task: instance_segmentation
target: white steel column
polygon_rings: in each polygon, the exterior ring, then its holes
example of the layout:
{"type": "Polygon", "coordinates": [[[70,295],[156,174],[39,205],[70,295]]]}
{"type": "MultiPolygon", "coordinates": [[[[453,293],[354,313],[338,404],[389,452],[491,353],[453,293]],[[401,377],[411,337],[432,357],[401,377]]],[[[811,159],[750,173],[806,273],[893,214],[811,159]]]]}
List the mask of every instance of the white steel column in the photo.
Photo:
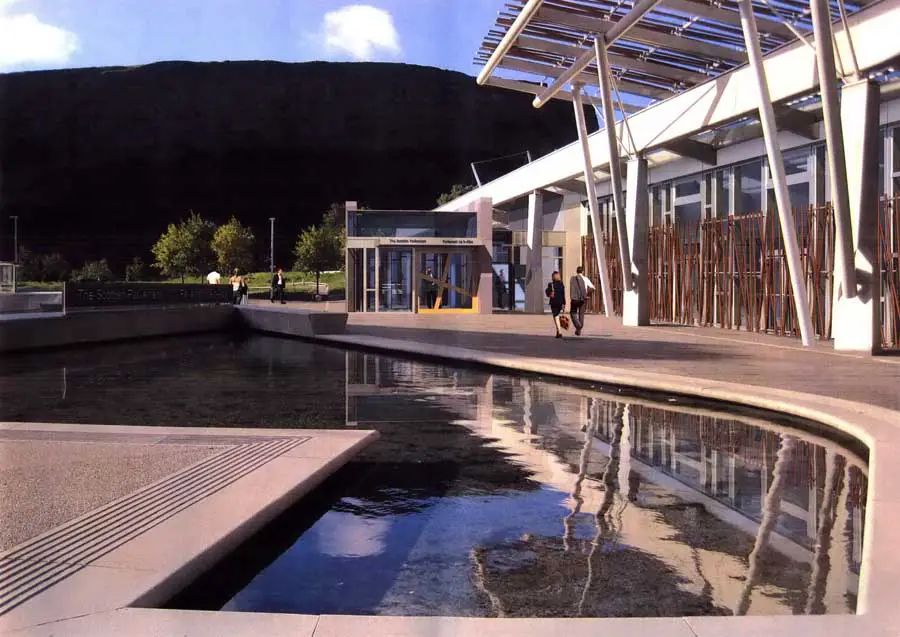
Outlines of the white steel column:
{"type": "MultiPolygon", "coordinates": [[[[620,163],[612,98],[612,79],[606,49],[606,43],[600,38],[595,38],[594,46],[598,69],[598,78],[602,93],[602,103],[604,112],[605,128],[609,149],[609,166],[610,180],[616,213],[618,240],[623,278],[623,287],[625,291],[630,291],[633,287],[628,231],[625,215],[625,202],[623,196],[620,163]]],[[[646,187],[641,194],[646,193],[646,187]]]]}
{"type": "Polygon", "coordinates": [[[881,348],[881,304],[880,274],[877,270],[878,188],[878,132],[880,91],[876,83],[866,80],[843,86],[841,93],[841,120],[846,161],[846,177],[852,238],[851,254],[854,260],[857,288],[855,298],[834,298],[832,331],[835,349],[877,353],[881,348]]]}
{"type": "Polygon", "coordinates": [[[835,275],[839,275],[843,298],[853,298],[856,294],[856,277],[853,265],[853,253],[846,165],[837,86],[830,10],[827,0],[810,0],[810,4],[815,37],[816,57],[822,100],[828,165],[830,177],[836,236],[835,275]]]}
{"type": "Polygon", "coordinates": [[[528,199],[527,234],[527,258],[525,282],[525,312],[530,313],[543,313],[545,304],[543,292],[544,288],[544,276],[542,271],[543,197],[542,193],[536,190],[530,193],[528,199]]]}
{"type": "Polygon", "coordinates": [[[642,326],[650,324],[648,265],[649,213],[648,209],[647,162],[642,156],[628,161],[627,174],[626,203],[626,223],[631,262],[630,267],[633,277],[633,286],[623,291],[623,326],[642,326]]]}
{"type": "Polygon", "coordinates": [[[582,151],[589,209],[591,214],[593,239],[597,261],[601,292],[603,296],[605,315],[610,318],[613,314],[613,299],[602,232],[602,224],[600,218],[595,184],[595,180],[588,142],[588,136],[582,98],[582,91],[583,85],[576,83],[573,87],[573,102],[579,141],[582,151]]]}
{"type": "Polygon", "coordinates": [[[778,146],[777,129],[759,43],[759,37],[752,5],[750,0],[738,0],[745,43],[749,60],[755,76],[758,88],[759,104],[758,108],[763,131],[769,165],[773,180],[781,227],[796,312],[803,344],[810,347],[813,343],[814,334],[801,264],[796,231],[785,174],[782,154],[778,146]]]}

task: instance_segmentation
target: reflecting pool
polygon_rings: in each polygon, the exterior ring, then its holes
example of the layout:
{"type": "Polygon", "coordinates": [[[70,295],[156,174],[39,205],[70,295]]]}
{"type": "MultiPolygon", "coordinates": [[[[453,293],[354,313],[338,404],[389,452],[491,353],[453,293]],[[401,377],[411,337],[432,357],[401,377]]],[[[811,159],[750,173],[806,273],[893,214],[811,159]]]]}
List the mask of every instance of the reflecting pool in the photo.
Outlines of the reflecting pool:
{"type": "Polygon", "coordinates": [[[750,410],[723,413],[721,406],[664,396],[626,394],[613,389],[382,356],[260,336],[238,341],[220,335],[84,348],[10,358],[0,374],[0,419],[115,424],[377,429],[383,436],[309,498],[299,504],[169,605],[266,612],[527,617],[571,617],[845,613],[855,612],[866,502],[866,450],[848,440],[833,441],[805,423],[750,410]]]}

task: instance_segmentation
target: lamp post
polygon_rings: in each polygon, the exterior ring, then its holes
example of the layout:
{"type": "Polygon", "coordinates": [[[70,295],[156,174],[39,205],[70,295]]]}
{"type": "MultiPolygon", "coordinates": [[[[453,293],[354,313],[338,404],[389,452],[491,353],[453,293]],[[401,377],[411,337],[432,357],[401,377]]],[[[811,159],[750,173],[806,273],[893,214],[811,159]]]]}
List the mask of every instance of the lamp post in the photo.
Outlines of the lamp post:
{"type": "Polygon", "coordinates": [[[274,227],[275,217],[269,218],[270,224],[270,273],[274,273],[274,227]]]}
{"type": "Polygon", "coordinates": [[[18,216],[14,215],[9,217],[13,221],[14,227],[14,257],[13,261],[17,266],[18,262],[18,237],[17,226],[18,216]]]}

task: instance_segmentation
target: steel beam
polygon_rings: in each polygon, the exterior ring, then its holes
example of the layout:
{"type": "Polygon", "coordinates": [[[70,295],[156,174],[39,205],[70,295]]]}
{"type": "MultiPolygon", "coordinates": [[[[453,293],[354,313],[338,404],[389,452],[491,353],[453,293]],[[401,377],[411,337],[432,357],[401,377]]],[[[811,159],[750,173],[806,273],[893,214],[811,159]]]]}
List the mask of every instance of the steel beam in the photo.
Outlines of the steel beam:
{"type": "MultiPolygon", "coordinates": [[[[513,80],[504,78],[490,77],[484,84],[488,86],[493,86],[524,93],[534,95],[543,90],[543,86],[519,80],[513,80]]],[[[560,91],[553,98],[572,102],[574,98],[572,93],[568,91],[560,91]]],[[[584,96],[583,101],[595,105],[600,105],[600,100],[589,96],[584,96]]],[[[626,113],[635,113],[644,107],[633,106],[625,104],[626,113]]]]}
{"type": "Polygon", "coordinates": [[[847,173],[837,85],[830,11],[827,0],[810,0],[815,42],[817,67],[822,101],[828,165],[830,176],[836,235],[836,270],[840,273],[843,298],[852,298],[856,296],[857,290],[847,173]]]}
{"type": "Polygon", "coordinates": [[[792,108],[785,105],[775,105],[774,110],[777,124],[779,129],[788,131],[805,138],[813,140],[818,138],[815,127],[820,118],[813,113],[792,108]]]}
{"type": "MultiPolygon", "coordinates": [[[[511,70],[528,73],[541,77],[555,77],[560,74],[560,67],[528,60],[506,57],[498,66],[511,70]]],[[[664,99],[674,94],[674,90],[646,85],[626,80],[619,80],[618,85],[619,90],[653,99],[664,99]]],[[[571,83],[596,84],[592,74],[581,72],[570,78],[571,83]]]]}
{"type": "MultiPolygon", "coordinates": [[[[634,25],[648,12],[654,8],[661,0],[639,0],[632,10],[610,27],[601,20],[597,20],[594,26],[599,28],[592,29],[594,33],[606,33],[604,38],[607,45],[610,44],[630,30],[634,29],[634,25]]],[[[533,104],[535,108],[539,108],[576,75],[581,72],[589,65],[593,58],[593,52],[587,50],[542,94],[535,98],[533,104]]],[[[568,16],[567,12],[550,9],[553,15],[568,16]]]]}
{"type": "MultiPolygon", "coordinates": [[[[697,2],[693,0],[662,0],[662,8],[670,9],[694,16],[740,27],[740,13],[729,11],[707,2],[697,2]]],[[[757,17],[758,27],[766,32],[791,41],[795,36],[791,30],[782,22],[762,17],[757,17]]]]}
{"type": "Polygon", "coordinates": [[[802,269],[796,232],[784,168],[783,158],[778,143],[776,122],[767,82],[751,0],[738,0],[741,14],[745,43],[751,67],[757,83],[760,121],[762,125],[769,166],[772,175],[785,251],[797,318],[800,325],[801,338],[804,346],[812,346],[814,335],[805,283],[802,277],[802,269]]]}
{"type": "Polygon", "coordinates": [[[611,317],[613,312],[613,302],[611,285],[608,270],[597,198],[594,180],[593,169],[588,142],[588,137],[585,114],[581,98],[582,85],[576,84],[573,88],[575,116],[584,167],[584,175],[588,196],[588,202],[592,223],[592,232],[602,293],[604,301],[604,312],[607,317],[611,317]]]}
{"type": "Polygon", "coordinates": [[[708,165],[715,166],[717,162],[717,152],[714,146],[688,138],[667,143],[661,147],[664,150],[686,157],[694,159],[708,165]]]}
{"type": "Polygon", "coordinates": [[[616,210],[617,231],[623,278],[623,286],[626,292],[632,290],[633,284],[624,195],[622,188],[620,161],[612,98],[612,78],[606,53],[606,44],[599,38],[594,39],[594,49],[597,60],[598,76],[602,94],[606,134],[609,147],[609,168],[612,192],[616,210]]]}
{"type": "Polygon", "coordinates": [[[483,85],[491,75],[499,63],[506,54],[515,41],[518,36],[525,28],[533,16],[542,5],[543,0],[528,0],[520,12],[513,24],[508,30],[490,57],[482,70],[479,74],[476,80],[479,85],[483,85]]]}
{"type": "Polygon", "coordinates": [[[624,36],[643,16],[657,6],[661,0],[639,0],[628,13],[617,21],[614,24],[605,34],[605,40],[607,45],[611,44],[619,38],[624,36]]]}
{"type": "MultiPolygon", "coordinates": [[[[686,82],[692,84],[700,83],[709,79],[705,74],[628,56],[608,48],[608,54],[611,58],[611,65],[638,72],[675,82],[686,82]]],[[[537,50],[573,58],[580,56],[582,52],[581,48],[573,44],[540,38],[532,36],[522,35],[517,39],[517,46],[526,49],[537,50]]]]}

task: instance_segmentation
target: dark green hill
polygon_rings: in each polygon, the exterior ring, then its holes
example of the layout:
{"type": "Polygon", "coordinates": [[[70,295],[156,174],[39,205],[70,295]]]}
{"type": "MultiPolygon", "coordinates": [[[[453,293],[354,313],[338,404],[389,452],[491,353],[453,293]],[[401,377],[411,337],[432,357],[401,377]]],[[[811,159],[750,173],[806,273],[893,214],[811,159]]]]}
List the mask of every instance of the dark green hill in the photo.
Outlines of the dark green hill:
{"type": "MultiPolygon", "coordinates": [[[[167,62],[131,68],[99,68],[0,74],[0,214],[3,218],[0,258],[11,258],[10,215],[19,215],[21,243],[35,251],[60,250],[76,265],[86,258],[108,257],[116,269],[136,254],[148,259],[149,247],[170,222],[178,220],[191,209],[219,223],[234,214],[258,234],[261,255],[268,255],[268,217],[276,217],[277,250],[283,262],[297,233],[318,218],[331,202],[355,199],[367,206],[385,208],[429,208],[453,182],[472,183],[469,163],[529,149],[534,157],[575,139],[571,106],[561,101],[535,111],[527,95],[477,85],[469,75],[426,67],[381,63],[167,62]]],[[[505,171],[516,165],[508,162],[484,167],[505,171]]]]}

